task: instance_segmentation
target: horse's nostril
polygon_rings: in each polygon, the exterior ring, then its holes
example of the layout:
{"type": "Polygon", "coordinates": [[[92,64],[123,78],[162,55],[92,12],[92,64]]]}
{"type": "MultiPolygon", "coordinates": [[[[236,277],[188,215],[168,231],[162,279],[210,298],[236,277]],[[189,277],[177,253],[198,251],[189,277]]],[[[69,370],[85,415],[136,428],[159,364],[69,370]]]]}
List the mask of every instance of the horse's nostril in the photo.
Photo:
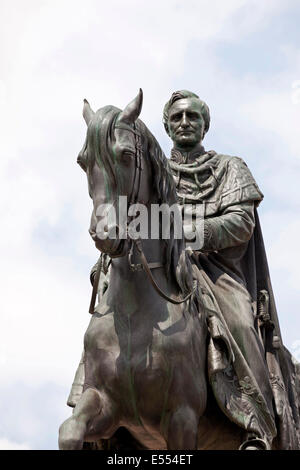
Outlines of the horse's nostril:
{"type": "Polygon", "coordinates": [[[106,232],[108,232],[108,238],[112,239],[116,239],[118,236],[118,226],[116,225],[113,225],[109,226],[109,228],[107,228],[106,232]]]}

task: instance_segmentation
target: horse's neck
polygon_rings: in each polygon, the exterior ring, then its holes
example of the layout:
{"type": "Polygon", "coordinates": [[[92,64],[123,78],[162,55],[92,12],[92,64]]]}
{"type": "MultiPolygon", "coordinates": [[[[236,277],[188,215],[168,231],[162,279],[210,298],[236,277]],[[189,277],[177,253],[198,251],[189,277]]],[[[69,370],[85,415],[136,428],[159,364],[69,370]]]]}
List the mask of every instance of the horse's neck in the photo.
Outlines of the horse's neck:
{"type": "MultiPolygon", "coordinates": [[[[136,296],[140,299],[146,296],[158,296],[159,294],[155,292],[145,271],[132,271],[129,263],[128,254],[122,257],[113,259],[109,286],[112,295],[116,295],[116,289],[120,295],[120,299],[128,297],[128,290],[129,288],[132,296],[136,296]]],[[[166,241],[161,239],[153,239],[149,238],[141,240],[142,249],[148,263],[161,263],[163,267],[158,267],[151,270],[153,276],[156,282],[165,293],[170,296],[175,296],[179,294],[177,285],[171,272],[166,273],[166,241]]],[[[131,260],[131,264],[141,264],[141,260],[138,252],[135,246],[131,260]]],[[[151,221],[149,216],[148,229],[148,233],[151,234],[151,221]]]]}
{"type": "MultiPolygon", "coordinates": [[[[164,266],[152,269],[152,273],[155,279],[160,286],[160,287],[172,292],[176,290],[171,276],[166,276],[165,263],[166,263],[165,256],[165,243],[161,240],[144,239],[142,242],[142,248],[148,263],[160,263],[164,266]]],[[[148,277],[144,271],[141,277],[141,271],[132,271],[129,264],[128,255],[112,260],[112,265],[111,278],[112,282],[117,281],[117,282],[136,283],[137,293],[145,284],[151,292],[152,288],[148,277]]],[[[135,247],[130,262],[135,265],[142,263],[138,252],[135,247]]]]}

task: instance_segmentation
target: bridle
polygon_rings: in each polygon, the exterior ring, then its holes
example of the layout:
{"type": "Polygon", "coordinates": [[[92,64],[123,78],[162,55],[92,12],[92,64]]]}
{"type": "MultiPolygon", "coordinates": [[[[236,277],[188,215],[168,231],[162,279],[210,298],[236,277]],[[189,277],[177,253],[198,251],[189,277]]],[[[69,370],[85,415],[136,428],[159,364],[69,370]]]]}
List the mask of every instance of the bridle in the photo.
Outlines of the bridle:
{"type": "MultiPolygon", "coordinates": [[[[145,271],[153,287],[160,296],[173,304],[180,304],[185,302],[192,296],[195,291],[195,286],[184,298],[174,299],[170,297],[161,290],[154,278],[151,271],[153,269],[164,267],[164,264],[159,262],[148,262],[142,248],[142,240],[131,237],[128,232],[128,239],[130,246],[128,253],[128,262],[131,271],[145,271]],[[135,247],[140,257],[141,263],[138,264],[131,262],[135,247]]],[[[114,127],[116,129],[120,129],[132,132],[134,134],[135,142],[135,164],[133,185],[129,201],[128,207],[138,203],[140,199],[140,195],[142,172],[144,168],[143,163],[143,153],[141,135],[135,124],[131,127],[123,123],[116,123],[114,127]]],[[[101,271],[103,267],[103,253],[101,253],[96,273],[94,278],[92,295],[89,309],[89,313],[93,314],[97,295],[97,292],[101,271]]],[[[128,216],[128,221],[130,217],[133,220],[133,216],[128,216]]],[[[107,265],[106,270],[109,269],[107,265]]]]}

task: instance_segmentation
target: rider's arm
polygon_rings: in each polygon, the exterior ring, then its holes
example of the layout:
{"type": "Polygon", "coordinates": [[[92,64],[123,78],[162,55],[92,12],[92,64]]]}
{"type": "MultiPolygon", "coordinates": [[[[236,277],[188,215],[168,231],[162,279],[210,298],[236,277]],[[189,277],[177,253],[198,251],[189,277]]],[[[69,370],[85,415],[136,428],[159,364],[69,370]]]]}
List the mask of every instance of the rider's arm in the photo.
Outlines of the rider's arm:
{"type": "MultiPolygon", "coordinates": [[[[255,225],[254,206],[254,202],[247,202],[228,206],[220,216],[210,218],[203,221],[196,228],[198,233],[202,234],[203,243],[201,249],[202,252],[218,251],[223,249],[240,245],[246,242],[251,238],[255,225]]],[[[188,235],[185,229],[185,235],[188,235]]]]}
{"type": "Polygon", "coordinates": [[[203,251],[218,251],[223,249],[240,245],[250,240],[255,226],[254,206],[254,202],[249,202],[232,205],[226,208],[220,216],[205,220],[204,225],[204,242],[203,251]]]}

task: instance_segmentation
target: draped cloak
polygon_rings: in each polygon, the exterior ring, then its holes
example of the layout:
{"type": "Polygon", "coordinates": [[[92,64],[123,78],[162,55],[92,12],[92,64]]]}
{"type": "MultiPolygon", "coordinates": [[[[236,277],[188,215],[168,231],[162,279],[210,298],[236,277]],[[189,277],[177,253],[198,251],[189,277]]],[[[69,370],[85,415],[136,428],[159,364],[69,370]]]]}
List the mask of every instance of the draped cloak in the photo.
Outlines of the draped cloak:
{"type": "Polygon", "coordinates": [[[189,204],[189,210],[195,216],[198,204],[202,204],[204,220],[204,238],[201,250],[193,252],[192,257],[194,276],[198,279],[206,312],[209,332],[208,361],[208,376],[214,395],[219,406],[229,419],[245,430],[249,439],[262,440],[267,448],[292,449],[300,449],[299,408],[299,390],[300,366],[283,346],[257,208],[263,196],[246,164],[241,158],[218,154],[213,151],[205,152],[203,148],[191,157],[192,163],[184,163],[188,156],[174,150],[169,162],[176,183],[179,205],[189,204]],[[261,298],[268,300],[262,316],[261,298]]]}

